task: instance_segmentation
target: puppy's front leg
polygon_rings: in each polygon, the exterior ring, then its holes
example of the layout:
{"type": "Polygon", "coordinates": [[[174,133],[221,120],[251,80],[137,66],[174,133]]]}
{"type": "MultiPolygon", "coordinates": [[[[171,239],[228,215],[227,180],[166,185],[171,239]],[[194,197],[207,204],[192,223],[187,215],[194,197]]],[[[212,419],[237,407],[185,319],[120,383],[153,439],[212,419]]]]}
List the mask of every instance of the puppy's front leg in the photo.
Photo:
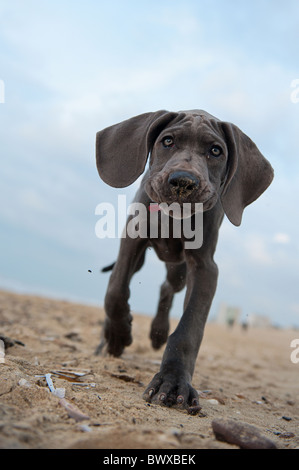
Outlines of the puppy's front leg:
{"type": "Polygon", "coordinates": [[[134,273],[140,269],[144,262],[145,250],[148,243],[147,239],[138,238],[134,239],[127,237],[122,239],[119,252],[118,258],[114,266],[109,282],[105,298],[105,308],[106,316],[102,334],[102,340],[95,353],[100,354],[103,349],[107,348],[107,352],[115,356],[120,356],[126,346],[130,345],[132,341],[131,330],[132,317],[130,313],[130,307],[128,302],[130,294],[129,283],[134,273]]]}
{"type": "Polygon", "coordinates": [[[198,405],[198,393],[191,385],[192,377],[197,356],[202,339],[206,321],[215,292],[216,288],[218,273],[218,269],[212,258],[206,256],[202,259],[190,250],[186,256],[187,262],[187,288],[185,306],[183,315],[175,331],[169,336],[159,372],[154,377],[143,394],[146,401],[158,403],[169,406],[178,405],[184,408],[198,405]]]}

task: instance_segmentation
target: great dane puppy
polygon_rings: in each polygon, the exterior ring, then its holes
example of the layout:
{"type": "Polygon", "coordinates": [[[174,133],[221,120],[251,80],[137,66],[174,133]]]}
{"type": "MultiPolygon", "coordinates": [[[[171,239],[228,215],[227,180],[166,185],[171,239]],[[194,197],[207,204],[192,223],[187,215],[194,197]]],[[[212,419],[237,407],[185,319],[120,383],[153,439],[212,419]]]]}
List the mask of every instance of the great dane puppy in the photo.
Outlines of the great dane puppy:
{"type": "MultiPolygon", "coordinates": [[[[166,344],[160,369],[146,388],[143,396],[146,401],[192,410],[198,406],[198,394],[191,384],[195,363],[203,336],[205,325],[216,288],[218,269],[213,258],[217,242],[219,228],[225,214],[234,225],[240,225],[244,208],[258,198],[270,184],[273,178],[273,169],[252,141],[235,125],[218,119],[203,110],[172,112],[161,110],[139,115],[98,132],[96,136],[96,159],[99,176],[110,186],[121,188],[131,184],[143,173],[149,156],[149,168],[146,172],[134,200],[151,209],[154,203],[161,206],[176,203],[181,207],[189,203],[191,223],[196,228],[197,207],[201,202],[203,242],[199,248],[186,248],[186,237],[182,231],[181,237],[174,237],[172,225],[175,219],[171,218],[169,237],[151,236],[152,231],[150,216],[140,222],[146,224],[146,236],[121,238],[119,254],[112,271],[105,299],[106,317],[102,334],[102,341],[96,353],[106,350],[111,355],[120,356],[126,346],[131,345],[131,316],[128,301],[130,293],[129,284],[133,274],[142,267],[147,247],[153,247],[159,258],[166,263],[167,277],[161,288],[158,310],[151,326],[150,336],[154,349],[166,344]],[[168,317],[174,295],[186,286],[183,314],[174,332],[168,338],[169,322],[168,317]]],[[[160,212],[158,223],[164,218],[160,212]]]]}

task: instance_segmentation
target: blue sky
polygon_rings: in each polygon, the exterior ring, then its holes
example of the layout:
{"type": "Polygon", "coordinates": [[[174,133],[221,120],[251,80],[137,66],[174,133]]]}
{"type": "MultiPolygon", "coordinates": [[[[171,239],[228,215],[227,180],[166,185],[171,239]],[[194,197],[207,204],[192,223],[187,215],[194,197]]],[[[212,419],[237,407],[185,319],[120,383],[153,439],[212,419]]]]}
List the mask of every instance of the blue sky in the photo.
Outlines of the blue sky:
{"type": "MultiPolygon", "coordinates": [[[[274,167],[275,179],[268,191],[245,211],[241,228],[233,227],[226,218],[221,229],[216,258],[220,273],[217,291],[210,316],[215,315],[222,302],[241,307],[244,317],[251,313],[267,315],[275,323],[288,326],[299,323],[298,273],[299,268],[298,211],[299,187],[299,103],[291,102],[292,81],[299,78],[298,48],[299,40],[299,1],[257,0],[193,0],[110,1],[0,0],[0,79],[5,86],[5,100],[0,105],[0,143],[1,161],[0,184],[0,288],[4,288],[102,304],[109,276],[99,273],[100,268],[114,261],[120,241],[110,239],[100,240],[95,236],[96,206],[101,202],[115,202],[120,191],[106,186],[99,178],[95,166],[94,144],[96,131],[142,112],[202,108],[223,120],[233,122],[252,138],[274,167]]],[[[159,286],[165,275],[163,264],[149,251],[146,266],[133,278],[131,304],[133,310],[153,314],[157,306],[159,286]]],[[[182,293],[174,304],[173,315],[181,315],[182,293]]],[[[134,184],[121,192],[131,200],[138,185],[134,184]]]]}

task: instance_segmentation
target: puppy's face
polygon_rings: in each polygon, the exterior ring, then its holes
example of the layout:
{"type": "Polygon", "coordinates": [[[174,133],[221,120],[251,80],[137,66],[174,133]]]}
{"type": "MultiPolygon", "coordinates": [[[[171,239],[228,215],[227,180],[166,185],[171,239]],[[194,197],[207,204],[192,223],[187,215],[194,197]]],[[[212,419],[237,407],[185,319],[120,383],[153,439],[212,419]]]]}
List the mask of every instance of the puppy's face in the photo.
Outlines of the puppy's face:
{"type": "Polygon", "coordinates": [[[159,135],[152,149],[150,161],[150,169],[145,185],[146,192],[154,202],[171,204],[176,201],[181,206],[185,203],[191,203],[192,211],[195,203],[202,203],[204,211],[211,209],[216,203],[219,197],[220,189],[226,174],[228,155],[227,147],[224,138],[217,122],[206,119],[202,116],[189,115],[177,124],[165,128],[159,135]]]}

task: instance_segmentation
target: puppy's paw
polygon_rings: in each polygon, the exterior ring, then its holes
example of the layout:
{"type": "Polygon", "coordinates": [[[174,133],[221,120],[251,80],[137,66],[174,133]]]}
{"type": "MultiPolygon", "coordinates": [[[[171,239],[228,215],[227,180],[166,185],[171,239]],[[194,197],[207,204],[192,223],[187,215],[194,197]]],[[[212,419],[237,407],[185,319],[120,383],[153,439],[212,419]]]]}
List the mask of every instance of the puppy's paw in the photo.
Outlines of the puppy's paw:
{"type": "Polygon", "coordinates": [[[131,326],[132,321],[132,317],[130,314],[127,319],[123,320],[119,320],[115,322],[110,320],[110,319],[106,317],[102,333],[102,338],[100,343],[96,350],[96,354],[100,355],[107,353],[117,357],[121,355],[126,346],[128,346],[132,343],[131,326]]]}
{"type": "Polygon", "coordinates": [[[150,338],[152,343],[152,347],[155,349],[159,349],[162,345],[166,343],[168,336],[169,329],[169,325],[168,318],[166,321],[162,322],[158,320],[155,318],[152,323],[150,333],[150,338]]]}
{"type": "Polygon", "coordinates": [[[144,392],[143,397],[146,401],[152,403],[170,407],[175,407],[181,409],[186,409],[191,414],[195,414],[200,411],[199,400],[197,391],[193,388],[184,375],[175,373],[162,375],[164,374],[159,371],[154,377],[144,392]]]}

